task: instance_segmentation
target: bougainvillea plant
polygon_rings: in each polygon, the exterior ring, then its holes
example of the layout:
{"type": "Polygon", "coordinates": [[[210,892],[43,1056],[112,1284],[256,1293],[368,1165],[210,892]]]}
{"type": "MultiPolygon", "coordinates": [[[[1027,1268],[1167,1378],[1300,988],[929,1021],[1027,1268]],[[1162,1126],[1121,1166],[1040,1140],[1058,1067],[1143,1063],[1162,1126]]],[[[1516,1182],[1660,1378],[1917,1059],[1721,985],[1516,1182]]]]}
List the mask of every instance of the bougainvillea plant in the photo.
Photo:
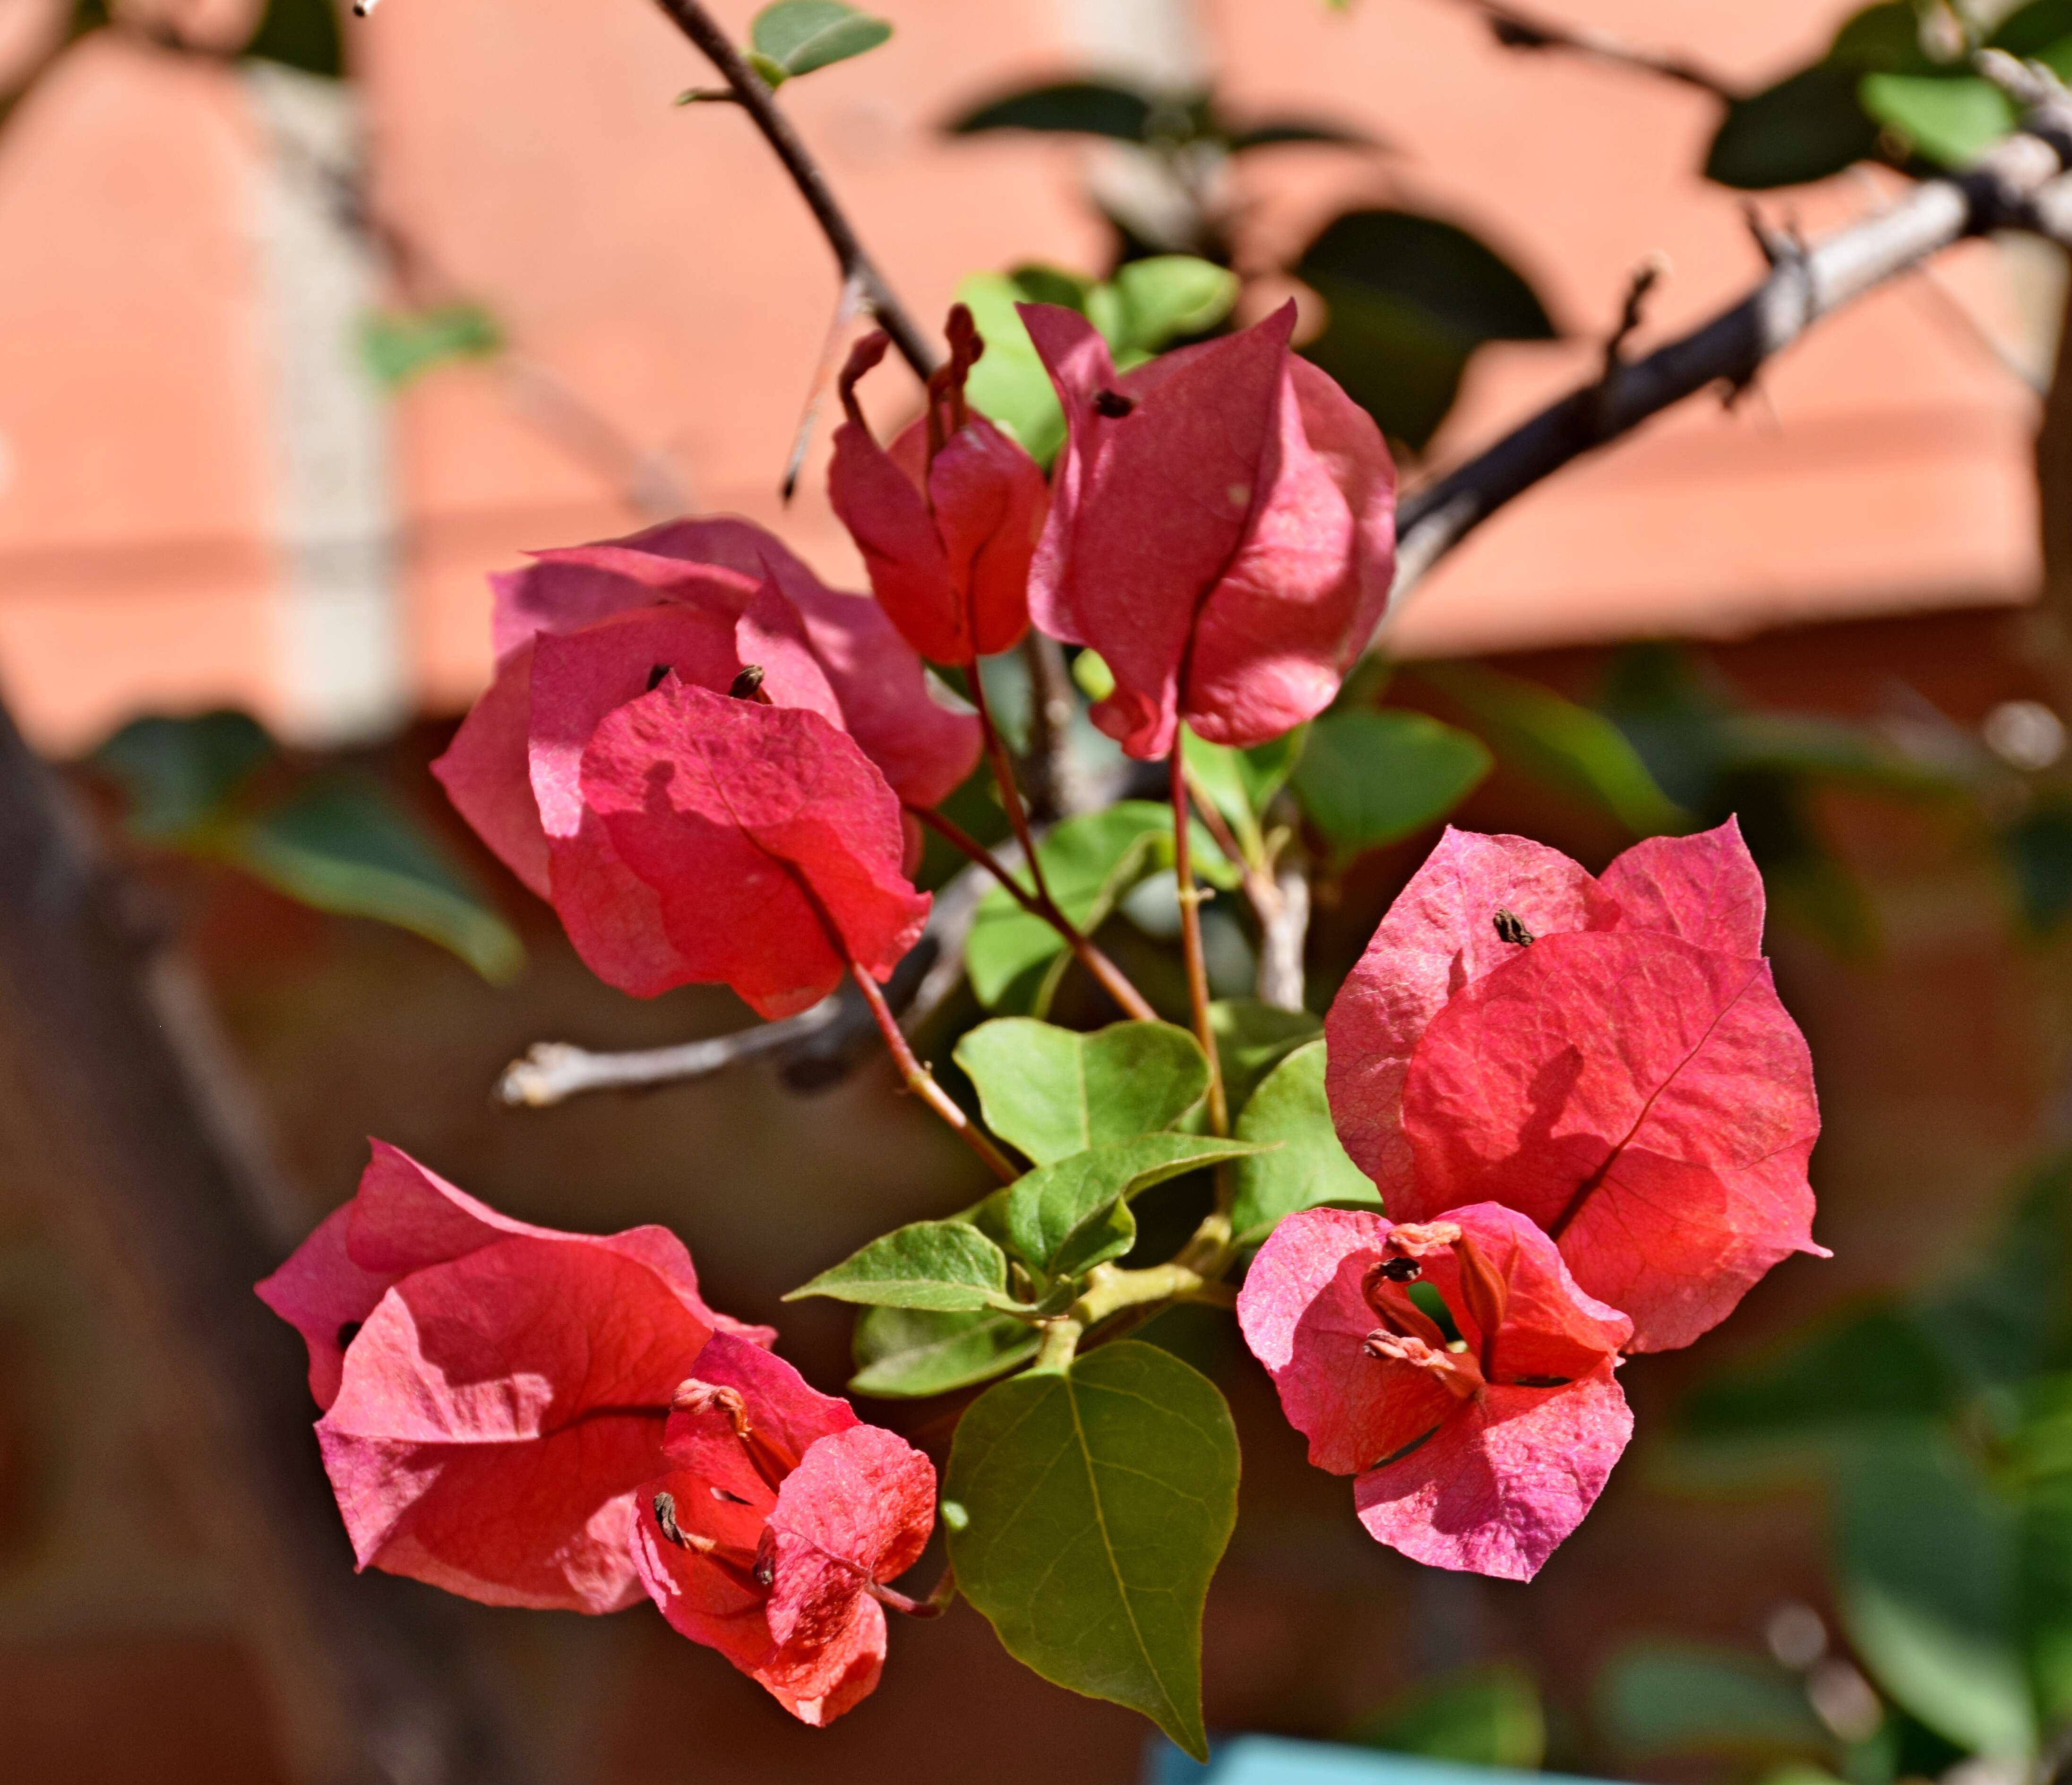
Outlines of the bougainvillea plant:
{"type": "Polygon", "coordinates": [[[307,1340],[320,1445],[359,1561],[492,1603],[611,1612],[645,1598],[810,1724],[825,1723],[870,1693],[887,1659],[886,1610],[930,1615],[961,1593],[1038,1673],[1141,1711],[1190,1752],[1205,1751],[1198,1671],[1203,1598],[1236,1511],[1238,1438],[1219,1388],[1137,1327],[1176,1302],[1230,1308],[1319,1468],[1354,1477],[1353,1513],[1376,1540],[1428,1565],[1527,1580],[1590,1509],[1633,1429],[1618,1372],[1630,1354],[1689,1343],[1784,1256],[1815,1247],[1806,1167],[1819,1125],[1807,1052],[1761,959],[1763,887],[1735,826],[1640,844],[1599,877],[1535,842],[1449,831],[1390,910],[1322,1026],[1300,1010],[1211,999],[1198,877],[1270,885],[1276,843],[1261,826],[1292,733],[1334,703],[1380,615],[1392,576],[1393,467],[1378,430],[1326,376],[1289,352],[1289,313],[1117,373],[1100,335],[1076,312],[1027,305],[1021,319],[1054,380],[1067,430],[1053,477],[965,401],[981,341],[960,309],[921,419],[881,447],[853,396],[886,343],[865,339],[845,371],[831,492],[868,566],[874,595],[837,594],[750,523],[712,517],[542,555],[495,583],[496,677],[436,769],[462,813],[560,916],[586,961],[627,992],[725,983],[767,1019],[800,1013],[852,981],[905,1076],[1000,1180],[975,1207],[887,1232],[797,1290],[859,1306],[857,1392],[890,1400],[961,1397],[943,1464],[804,1382],[759,1329],[709,1307],[681,1243],[655,1228],[594,1239],[508,1220],[380,1142],[359,1191],[260,1290],[307,1340]],[[978,668],[1033,625],[1099,660],[1108,690],[1092,716],[1166,794],[1071,816],[1039,835],[978,668]],[[973,988],[999,1009],[956,1045],[974,1114],[915,1055],[884,988],[931,922],[931,899],[911,880],[925,826],[998,882],[967,943],[973,988]],[[1170,862],[1186,1002],[1172,1022],[1087,933],[1130,862],[1170,862]],[[1143,1256],[1134,1199],[1189,1173],[1213,1182],[1195,1231],[1167,1257],[1143,1256]],[[1003,860],[939,809],[985,757],[1014,853],[1003,860]],[[1076,960],[1122,1018],[1083,1032],[1048,1022],[1046,984],[1076,960]],[[948,1569],[921,1591],[900,1583],[941,1524],[948,1569]]]}

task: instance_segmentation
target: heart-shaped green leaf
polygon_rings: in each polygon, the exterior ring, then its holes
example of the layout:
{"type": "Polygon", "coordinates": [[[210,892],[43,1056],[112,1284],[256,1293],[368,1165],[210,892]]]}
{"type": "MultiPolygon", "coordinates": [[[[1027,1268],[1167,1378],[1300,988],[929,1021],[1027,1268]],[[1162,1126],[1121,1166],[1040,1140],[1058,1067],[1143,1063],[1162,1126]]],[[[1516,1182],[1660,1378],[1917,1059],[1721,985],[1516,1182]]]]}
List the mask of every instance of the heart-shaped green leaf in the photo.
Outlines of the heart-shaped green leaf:
{"type": "Polygon", "coordinates": [[[1076,1275],[1127,1250],[1135,1231],[1126,1200],[1159,1182],[1255,1150],[1245,1142],[1194,1135],[1166,1133],[1144,1135],[1087,1150],[1030,1173],[1009,1188],[1005,1223],[1009,1244],[1027,1264],[1059,1277],[1076,1275]]]}
{"type": "Polygon", "coordinates": [[[1201,1619],[1207,1589],[1234,1525],[1240,1458],[1233,1421],[1215,1386],[1168,1351],[1125,1340],[1087,1353],[1063,1371],[1033,1372],[993,1387],[971,1406],[957,1429],[944,1492],[950,1556],[961,1591],[991,1621],[1008,1651],[1054,1684],[1140,1711],[1196,1758],[1207,1758],[1199,1687],[1201,1619]]]}
{"type": "Polygon", "coordinates": [[[1030,1360],[1040,1346],[1041,1335],[1030,1323],[998,1312],[939,1312],[879,1306],[869,1309],[859,1318],[852,1343],[857,1369],[848,1384],[852,1392],[887,1399],[921,1398],[951,1392],[989,1380],[1030,1360]]]}
{"type": "Polygon", "coordinates": [[[1168,1128],[1205,1096],[1209,1077],[1206,1058],[1191,1034],[1171,1025],[1153,1022],[1122,1022],[1091,1034],[1074,1032],[1027,1018],[989,1021],[966,1034],[956,1049],[955,1059],[977,1088],[987,1125],[1041,1166],[1106,1143],[1168,1128]]]}
{"type": "Polygon", "coordinates": [[[1297,1047],[1259,1083],[1236,1125],[1237,1138],[1276,1148],[1240,1159],[1233,1166],[1234,1196],[1231,1215],[1234,1239],[1240,1245],[1258,1244],[1287,1214],[1326,1203],[1358,1203],[1380,1208],[1379,1191],[1346,1155],[1334,1128],[1325,1089],[1326,1044],[1321,1038],[1297,1047]]]}
{"type": "Polygon", "coordinates": [[[750,60],[759,75],[773,88],[785,80],[869,51],[890,39],[893,28],[889,22],[868,14],[841,0],[779,0],[758,13],[750,27],[750,60]]]}
{"type": "Polygon", "coordinates": [[[1006,1258],[999,1247],[974,1226],[961,1219],[915,1223],[882,1236],[784,1298],[787,1301],[816,1296],[874,1306],[943,1311],[1013,1309],[1020,1306],[1007,1295],[1006,1258]]]}

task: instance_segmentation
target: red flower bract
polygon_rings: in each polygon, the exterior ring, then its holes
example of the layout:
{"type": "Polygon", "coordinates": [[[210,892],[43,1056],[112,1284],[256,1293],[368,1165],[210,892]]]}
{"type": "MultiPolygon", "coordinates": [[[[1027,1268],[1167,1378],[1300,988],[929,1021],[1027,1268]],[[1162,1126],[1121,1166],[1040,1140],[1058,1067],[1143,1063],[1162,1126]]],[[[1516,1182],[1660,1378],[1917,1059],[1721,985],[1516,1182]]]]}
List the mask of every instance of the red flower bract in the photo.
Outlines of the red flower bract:
{"type": "Polygon", "coordinates": [[[1518,1209],[1548,1230],[1584,1289],[1633,1317],[1634,1350],[1675,1348],[1717,1323],[1769,1268],[1795,1250],[1824,1255],[1809,1235],[1814,1203],[1805,1168],[1819,1126],[1808,1055],[1760,959],[1762,883],[1733,822],[1699,837],[1653,839],[1626,853],[1599,881],[1560,853],[1520,838],[1449,832],[1389,911],[1327,1018],[1329,1096],[1340,1137],[1397,1218],[1422,1221],[1462,1203],[1494,1200],[1518,1209]]]}
{"type": "Polygon", "coordinates": [[[883,1612],[870,1593],[918,1561],[932,1528],[935,1480],[927,1460],[892,1433],[859,1423],[846,1402],[815,1393],[787,1364],[746,1343],[721,1337],[707,1347],[694,1379],[681,1384],[665,1441],[670,1470],[646,1488],[633,1541],[643,1584],[674,1629],[720,1651],[806,1723],[824,1724],[865,1697],[875,1687],[886,1647],[883,1612]]]}
{"type": "Polygon", "coordinates": [[[578,951],[610,983],[645,994],[687,982],[725,981],[767,1018],[803,1010],[834,989],[850,963],[882,981],[920,934],[930,904],[901,874],[904,838],[898,800],[851,738],[815,713],[712,694],[668,677],[654,691],[615,708],[597,727],[582,756],[578,827],[554,858],[556,903],[578,951]]]}
{"type": "Polygon", "coordinates": [[[356,1199],[326,1220],[257,1293],[307,1341],[323,1457],[360,1565],[413,1577],[485,1602],[608,1612],[639,1597],[629,1544],[639,1487],[661,1470],[664,1425],[674,1386],[693,1368],[716,1327],[733,1328],[730,1344],[771,1336],[714,1314],[701,1298],[689,1255],[673,1234],[651,1226],[606,1237],[559,1233],[504,1217],[378,1141],[356,1199]]]}
{"type": "Polygon", "coordinates": [[[1019,309],[1059,393],[1069,430],[1029,589],[1032,615],[1044,631],[1097,650],[1115,677],[1116,691],[1095,709],[1095,721],[1132,755],[1149,759],[1170,752],[1181,719],[1214,742],[1246,747],[1280,735],[1324,709],[1381,617],[1393,574],[1394,469],[1375,425],[1327,376],[1289,352],[1293,305],[1242,333],[1171,353],[1118,377],[1103,339],[1086,319],[1061,307],[1026,304],[1019,309]]]}
{"type": "Polygon", "coordinates": [[[1355,1474],[1357,1515],[1375,1538],[1429,1565],[1527,1580],[1590,1508],[1631,1433],[1631,1417],[1612,1373],[1631,1322],[1581,1291],[1548,1236],[1514,1211],[1482,1203],[1422,1224],[1396,1224],[1366,1212],[1316,1209],[1292,1215],[1279,1224],[1251,1265],[1237,1306],[1246,1343],[1272,1375],[1289,1421],[1309,1438],[1310,1462],[1334,1473],[1355,1474]],[[1420,1280],[1437,1292],[1460,1337],[1457,1343],[1409,1294],[1420,1280]]]}
{"type": "Polygon", "coordinates": [[[542,898],[553,899],[550,839],[568,833],[569,804],[551,811],[556,786],[569,793],[588,736],[607,711],[645,691],[658,666],[718,693],[749,664],[763,670],[763,693],[774,704],[813,709],[850,733],[906,802],[931,807],[971,772],[980,749],[976,719],[942,705],[931,694],[923,665],[870,598],[830,590],[772,536],[743,520],[714,517],[670,523],[623,540],[542,553],[526,570],[493,576],[497,675],[434,767],[457,808],[511,869],[542,898]],[[551,689],[540,688],[539,660],[551,653],[556,664],[551,689]]]}
{"type": "Polygon", "coordinates": [[[930,380],[930,413],[902,431],[888,452],[876,444],[853,395],[855,384],[885,353],[889,338],[878,331],[857,343],[840,383],[847,421],[836,433],[828,485],[832,504],[861,549],[877,598],[904,637],[927,658],[960,665],[1014,646],[1028,627],[1027,576],[1049,500],[1043,473],[1018,443],[964,405],[963,380],[982,349],[964,306],[951,315],[952,362],[930,380]]]}

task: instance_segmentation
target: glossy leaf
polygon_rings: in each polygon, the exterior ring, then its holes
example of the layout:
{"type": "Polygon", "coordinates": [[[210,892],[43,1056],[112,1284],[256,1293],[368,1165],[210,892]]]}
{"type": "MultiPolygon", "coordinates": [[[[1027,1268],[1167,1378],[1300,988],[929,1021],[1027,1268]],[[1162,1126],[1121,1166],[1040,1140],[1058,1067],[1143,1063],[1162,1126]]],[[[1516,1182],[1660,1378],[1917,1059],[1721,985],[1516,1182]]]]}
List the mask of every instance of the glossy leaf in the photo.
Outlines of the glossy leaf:
{"type": "Polygon", "coordinates": [[[946,124],[944,128],[952,134],[969,134],[1004,130],[1096,135],[1135,143],[1148,140],[1153,107],[1145,95],[1129,88],[1098,81],[1067,81],[1030,87],[985,102],[946,124]]]}
{"type": "Polygon", "coordinates": [[[1897,1435],[1860,1446],[1844,1469],[1839,1485],[1838,1605],[1853,1647],[1877,1684],[1921,1721],[1972,1752],[2015,1760],[2033,1754],[2037,1738],[2034,1711],[2014,1628],[2015,1538],[2012,1517],[1967,1458],[1938,1437],[1897,1435]]]}
{"type": "Polygon", "coordinates": [[[1256,1245],[1288,1214],[1325,1203],[1352,1203],[1380,1208],[1380,1199],[1372,1182],[1348,1158],[1333,1125],[1325,1088],[1325,1043],[1322,1039],[1301,1044],[1260,1080],[1235,1125],[1236,1138],[1277,1150],[1238,1160],[1231,1169],[1235,1195],[1230,1215],[1235,1244],[1256,1245]]]}
{"type": "Polygon", "coordinates": [[[1490,339],[1547,339],[1556,333],[1545,310],[1528,282],[1498,254],[1468,232],[1437,219],[1395,211],[1365,209],[1337,217],[1303,252],[1293,271],[1321,295],[1330,307],[1330,323],[1304,352],[1375,417],[1385,434],[1421,450],[1453,402],[1468,358],[1476,347],[1490,339]]]}
{"type": "Polygon", "coordinates": [[[361,343],[364,361],[377,381],[392,391],[400,389],[425,372],[449,361],[491,357],[504,346],[502,332],[494,317],[477,304],[455,303],[414,312],[383,312],[369,315],[362,324],[361,343]]]}
{"type": "Polygon", "coordinates": [[[1615,1655],[1600,1676],[1596,1694],[1597,1722],[1621,1748],[1638,1754],[1697,1754],[1744,1757],[1827,1751],[1831,1738],[1810,1705],[1803,1684],[1790,1672],[1759,1655],[1721,1647],[1651,1642],[1615,1655]]]}
{"type": "Polygon", "coordinates": [[[1530,1675],[1515,1664],[1500,1664],[1460,1670],[1421,1684],[1355,1726],[1348,1738],[1364,1746],[1477,1766],[1537,1771],[1545,1759],[1546,1723],[1539,1692],[1530,1675]]]}
{"type": "Polygon", "coordinates": [[[857,1371],[847,1386],[853,1393],[889,1399],[921,1398],[946,1393],[985,1381],[1024,1364],[1034,1357],[1042,1339],[1032,1324],[1009,1314],[990,1311],[934,1311],[874,1306],[859,1317],[852,1343],[857,1371]]]}
{"type": "Polygon", "coordinates": [[[1423,714],[1397,709],[1355,709],[1328,711],[1316,721],[1293,775],[1293,790],[1305,813],[1337,849],[1348,854],[1393,843],[1444,819],[1486,776],[1493,765],[1488,749],[1476,737],[1423,714]]]}
{"type": "Polygon", "coordinates": [[[1150,1022],[1124,1022],[1087,1034],[1026,1018],[1003,1018],[980,1025],[960,1040],[954,1057],[978,1090],[987,1126],[1041,1166],[1106,1143],[1169,1128],[1204,1096],[1208,1082],[1207,1063],[1193,1035],[1172,1025],[1150,1022]]]}
{"type": "Polygon", "coordinates": [[[1166,1179],[1256,1150],[1245,1142],[1196,1135],[1146,1134],[1087,1150],[1031,1172],[1009,1188],[1004,1219],[1009,1244],[1026,1263],[1059,1277],[1074,1277],[1128,1250],[1135,1236],[1135,1224],[1126,1206],[1128,1199],[1166,1179]]]}
{"type": "Polygon", "coordinates": [[[244,712],[224,709],[190,718],[149,717],[130,722],[95,751],[91,764],[120,784],[129,800],[125,821],[134,835],[152,841],[173,841],[229,820],[232,800],[258,771],[278,758],[278,747],[262,725],[244,712]]]}
{"type": "Polygon", "coordinates": [[[1664,794],[1631,744],[1612,722],[1537,683],[1473,664],[1420,666],[1419,675],[1458,703],[1502,758],[1560,790],[1608,813],[1638,836],[1683,832],[1691,828],[1691,816],[1664,794]]]}
{"type": "Polygon", "coordinates": [[[1140,1711],[1196,1758],[1207,1759],[1199,1687],[1201,1618],[1208,1585],[1235,1523],[1240,1459],[1235,1427],[1215,1385],[1170,1353],[1128,1339],[1089,1351],[1063,1372],[1032,1372],[988,1390],[966,1413],[956,1432],[944,1492],[951,1560],[964,1594],[991,1621],[1008,1651],[1052,1683],[1140,1711]]]}
{"type": "Polygon", "coordinates": [[[847,1259],[786,1296],[787,1301],[816,1296],[867,1305],[947,1312],[1010,1309],[1018,1306],[1007,1294],[1006,1259],[998,1246],[972,1224],[953,1219],[916,1223],[898,1228],[874,1240],[847,1259]]]}
{"type": "Polygon", "coordinates": [[[891,23],[837,0],[779,0],[757,14],[750,28],[750,60],[758,72],[773,88],[783,81],[865,53],[886,42],[893,33],[891,23]]]}
{"type": "Polygon", "coordinates": [[[2013,103],[1997,88],[1982,78],[1876,73],[1861,78],[1857,96],[1862,109],[1874,121],[1897,130],[1927,158],[1951,167],[1964,166],[2013,127],[2017,117],[2013,103]]]}
{"type": "Polygon", "coordinates": [[[382,921],[415,932],[455,953],[492,983],[515,978],[525,962],[524,947],[512,928],[490,907],[470,878],[420,823],[376,784],[344,772],[308,779],[284,802],[236,826],[221,848],[225,858],[291,898],[323,911],[382,921]]]}
{"type": "Polygon", "coordinates": [[[1123,352],[1154,353],[1178,336],[1197,334],[1215,327],[1230,314],[1240,289],[1236,274],[1211,261],[1187,255],[1161,255],[1124,263],[1116,273],[1114,285],[1120,302],[1120,339],[1111,337],[1111,346],[1123,352]]]}
{"type": "Polygon", "coordinates": [[[1234,1118],[1241,1113],[1260,1080],[1293,1050],[1322,1034],[1322,1020],[1308,1011],[1286,1011],[1253,999],[1219,1001],[1210,1007],[1211,1029],[1215,1039],[1229,1107],[1234,1118]]]}

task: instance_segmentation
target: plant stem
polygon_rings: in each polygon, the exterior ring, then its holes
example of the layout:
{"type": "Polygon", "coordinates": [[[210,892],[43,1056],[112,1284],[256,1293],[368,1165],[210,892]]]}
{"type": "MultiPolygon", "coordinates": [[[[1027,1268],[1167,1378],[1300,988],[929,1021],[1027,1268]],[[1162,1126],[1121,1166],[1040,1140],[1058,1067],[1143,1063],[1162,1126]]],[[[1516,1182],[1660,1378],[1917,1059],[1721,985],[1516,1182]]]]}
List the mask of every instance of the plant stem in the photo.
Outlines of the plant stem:
{"type": "Polygon", "coordinates": [[[1079,1339],[1085,1330],[1085,1322],[1069,1314],[1044,1322],[1039,1349],[1030,1368],[1032,1372],[1063,1371],[1073,1360],[1079,1339]]]}
{"type": "Polygon", "coordinates": [[[1227,1098],[1210,1015],[1210,999],[1198,910],[1203,895],[1195,884],[1192,873],[1190,810],[1182,751],[1177,738],[1170,759],[1170,796],[1174,822],[1175,872],[1182,925],[1182,937],[1194,1031],[1208,1061],[1207,1110],[1211,1132],[1220,1137],[1230,1132],[1227,1098]]]}
{"type": "Polygon", "coordinates": [[[926,1598],[919,1600],[875,1581],[866,1581],[865,1591],[889,1608],[916,1618],[931,1618],[943,1615],[956,1597],[956,1586],[954,1569],[947,1565],[942,1576],[926,1598]]]}
{"type": "Polygon", "coordinates": [[[1114,962],[1075,926],[1046,893],[1032,894],[1018,881],[989,849],[942,813],[918,807],[908,807],[915,817],[993,875],[1025,910],[1052,925],[1079,960],[1131,1018],[1144,1021],[1164,1020],[1114,962]]]}
{"type": "Polygon", "coordinates": [[[657,0],[662,10],[714,66],[783,166],[830,245],[844,277],[861,285],[871,311],[916,376],[925,381],[936,368],[935,353],[865,248],[833,195],[828,181],[788,119],[775,105],[770,88],[748,64],[730,39],[698,0],[657,0]]]}
{"type": "Polygon", "coordinates": [[[1020,1174],[993,1141],[942,1089],[915,1054],[874,980],[845,948],[844,956],[908,1088],[928,1104],[1005,1182],[1013,1182],[1020,1174]]]}
{"type": "Polygon", "coordinates": [[[1050,899],[1025,808],[1005,747],[993,718],[979,663],[975,658],[968,667],[966,680],[981,726],[986,754],[1013,831],[1024,853],[1039,900],[1050,906],[1050,899]]]}

